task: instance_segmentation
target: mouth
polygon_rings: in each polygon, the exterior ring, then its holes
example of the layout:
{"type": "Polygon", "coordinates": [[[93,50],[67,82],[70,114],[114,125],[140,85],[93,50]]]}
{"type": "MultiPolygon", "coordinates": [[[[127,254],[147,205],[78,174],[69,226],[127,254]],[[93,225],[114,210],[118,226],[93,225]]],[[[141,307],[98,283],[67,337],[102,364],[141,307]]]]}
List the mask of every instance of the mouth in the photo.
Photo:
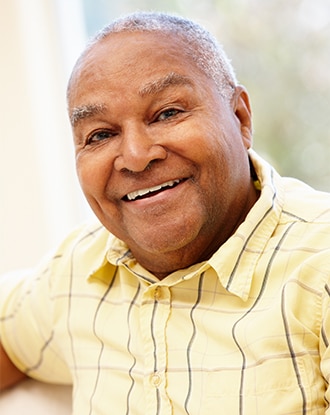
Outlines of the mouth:
{"type": "Polygon", "coordinates": [[[185,180],[181,180],[177,179],[178,180],[173,180],[151,187],[131,192],[124,196],[123,199],[124,201],[131,202],[153,196],[165,190],[176,187],[176,186],[184,181],[185,180]]]}

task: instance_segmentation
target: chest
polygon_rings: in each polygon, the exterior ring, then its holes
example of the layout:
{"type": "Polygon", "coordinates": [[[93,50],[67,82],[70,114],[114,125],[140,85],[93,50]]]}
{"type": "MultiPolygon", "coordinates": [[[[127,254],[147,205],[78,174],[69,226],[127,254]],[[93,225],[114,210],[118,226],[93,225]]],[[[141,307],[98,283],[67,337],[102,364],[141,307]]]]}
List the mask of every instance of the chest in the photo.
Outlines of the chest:
{"type": "Polygon", "coordinates": [[[113,408],[116,413],[143,414],[204,414],[217,413],[225,409],[224,413],[248,415],[257,414],[302,413],[300,408],[323,408],[324,382],[319,368],[318,337],[315,327],[315,319],[307,310],[316,308],[317,296],[286,284],[271,284],[265,288],[256,287],[249,300],[244,302],[224,289],[214,276],[202,275],[193,281],[173,287],[158,285],[145,287],[140,284],[124,284],[119,281],[101,292],[89,292],[88,296],[78,295],[71,297],[67,325],[62,326],[63,350],[72,369],[78,395],[79,414],[83,414],[80,403],[91,406],[95,414],[107,413],[106,408],[113,408]]]}

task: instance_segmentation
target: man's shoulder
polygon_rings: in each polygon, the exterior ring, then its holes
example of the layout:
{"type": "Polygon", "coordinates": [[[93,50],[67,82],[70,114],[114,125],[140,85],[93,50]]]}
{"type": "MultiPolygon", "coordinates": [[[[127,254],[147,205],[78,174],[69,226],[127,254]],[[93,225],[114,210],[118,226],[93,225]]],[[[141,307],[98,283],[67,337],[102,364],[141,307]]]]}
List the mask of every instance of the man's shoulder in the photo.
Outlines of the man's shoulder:
{"type": "Polygon", "coordinates": [[[47,271],[49,275],[56,275],[69,272],[72,267],[82,272],[87,274],[94,269],[99,267],[104,261],[105,257],[114,237],[110,233],[104,226],[95,220],[83,223],[78,226],[69,233],[58,246],[58,247],[49,253],[41,264],[47,271]]]}
{"type": "Polygon", "coordinates": [[[108,246],[113,237],[110,233],[100,222],[94,220],[92,221],[85,222],[79,225],[70,232],[68,234],[64,239],[60,245],[57,251],[57,255],[69,253],[73,251],[76,253],[83,252],[93,250],[105,250],[108,246]]]}
{"type": "Polygon", "coordinates": [[[283,178],[285,198],[283,212],[296,216],[307,222],[322,223],[326,223],[330,224],[330,193],[317,190],[303,182],[299,180],[291,178],[283,178]]]}

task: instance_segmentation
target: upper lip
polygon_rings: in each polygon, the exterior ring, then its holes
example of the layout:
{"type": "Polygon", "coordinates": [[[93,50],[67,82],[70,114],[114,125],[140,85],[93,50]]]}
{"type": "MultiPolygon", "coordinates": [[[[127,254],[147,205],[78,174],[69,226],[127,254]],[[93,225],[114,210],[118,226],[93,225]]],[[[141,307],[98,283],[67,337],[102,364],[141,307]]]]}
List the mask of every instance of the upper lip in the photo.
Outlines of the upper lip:
{"type": "Polygon", "coordinates": [[[174,180],[169,180],[152,186],[138,189],[128,193],[124,196],[123,200],[133,201],[138,197],[144,196],[148,194],[149,193],[155,192],[167,187],[172,187],[177,184],[181,182],[183,179],[172,179],[174,180]]]}

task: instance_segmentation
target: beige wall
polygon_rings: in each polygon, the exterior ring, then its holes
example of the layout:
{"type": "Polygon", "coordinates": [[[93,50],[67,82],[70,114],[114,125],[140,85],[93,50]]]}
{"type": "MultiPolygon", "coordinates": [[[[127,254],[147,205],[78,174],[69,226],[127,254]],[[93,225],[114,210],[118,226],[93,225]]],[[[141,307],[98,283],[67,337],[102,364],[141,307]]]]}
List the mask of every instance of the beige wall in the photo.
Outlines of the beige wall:
{"type": "Polygon", "coordinates": [[[11,269],[32,266],[73,227],[88,216],[89,211],[83,201],[74,172],[74,159],[71,141],[71,134],[65,110],[65,88],[69,71],[85,40],[79,1],[45,0],[0,0],[0,89],[1,93],[0,106],[0,273],[11,269]]]}

